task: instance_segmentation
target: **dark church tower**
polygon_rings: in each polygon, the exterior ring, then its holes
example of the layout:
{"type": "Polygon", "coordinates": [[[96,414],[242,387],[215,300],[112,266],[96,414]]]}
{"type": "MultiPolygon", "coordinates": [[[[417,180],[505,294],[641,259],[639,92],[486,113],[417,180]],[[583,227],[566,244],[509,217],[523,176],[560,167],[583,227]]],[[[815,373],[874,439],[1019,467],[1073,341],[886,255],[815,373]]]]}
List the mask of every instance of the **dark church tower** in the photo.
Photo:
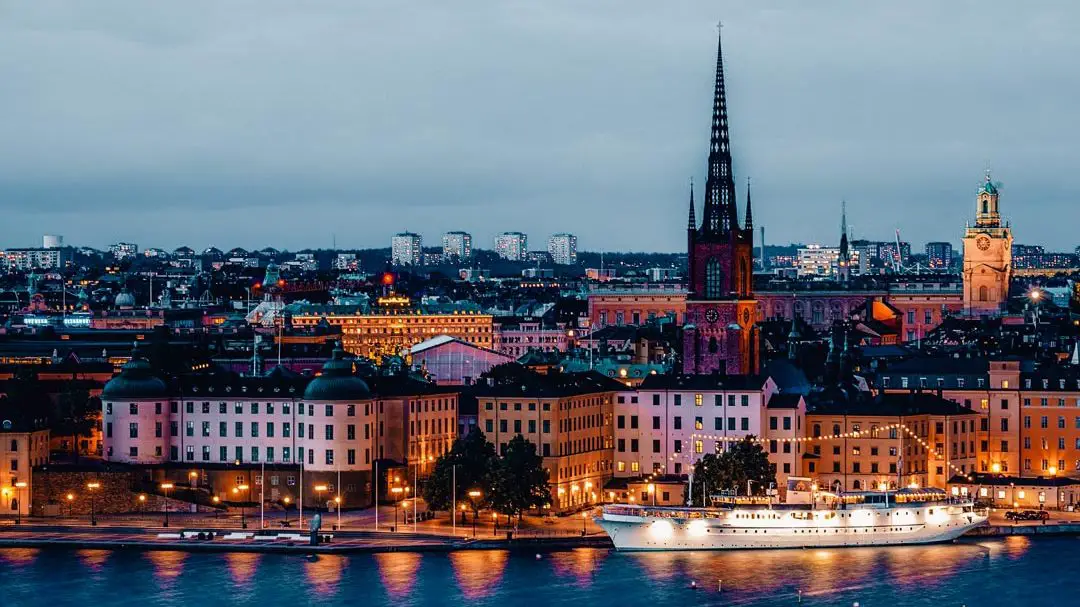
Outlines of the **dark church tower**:
{"type": "Polygon", "coordinates": [[[753,224],[748,185],[745,226],[739,224],[730,145],[721,44],[718,39],[717,63],[705,197],[701,223],[696,224],[692,192],[688,233],[688,291],[683,350],[683,372],[688,373],[710,373],[745,374],[757,372],[758,360],[755,334],[756,306],[752,292],[753,252],[753,224]]]}

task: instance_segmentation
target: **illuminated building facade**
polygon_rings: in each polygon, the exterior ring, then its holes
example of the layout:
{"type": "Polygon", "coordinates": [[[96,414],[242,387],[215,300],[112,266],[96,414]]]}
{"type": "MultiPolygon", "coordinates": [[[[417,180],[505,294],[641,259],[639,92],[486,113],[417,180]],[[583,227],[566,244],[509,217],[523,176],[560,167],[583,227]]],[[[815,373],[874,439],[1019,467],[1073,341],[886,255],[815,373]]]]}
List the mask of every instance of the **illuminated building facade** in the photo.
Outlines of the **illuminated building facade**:
{"type": "Polygon", "coordinates": [[[501,258],[510,261],[524,261],[528,251],[528,243],[526,234],[519,232],[505,232],[496,236],[494,246],[496,254],[501,258]]]}
{"type": "Polygon", "coordinates": [[[600,501],[603,487],[612,474],[613,423],[612,414],[615,396],[624,386],[595,372],[565,373],[534,378],[523,385],[515,383],[508,385],[478,385],[475,392],[478,405],[478,426],[501,455],[511,438],[519,434],[535,445],[548,472],[554,510],[561,511],[600,501]]]}
{"type": "Polygon", "coordinates": [[[682,325],[685,319],[687,293],[682,285],[670,283],[646,283],[642,284],[619,285],[611,284],[591,288],[587,296],[589,318],[593,329],[598,329],[609,326],[641,325],[647,322],[666,317],[672,318],[676,324],[682,325]]]}
{"type": "Polygon", "coordinates": [[[0,427],[0,513],[7,515],[19,514],[26,517],[30,512],[33,504],[32,470],[36,466],[49,464],[49,431],[44,429],[35,429],[16,426],[9,421],[0,427]]]}
{"type": "Polygon", "coordinates": [[[402,232],[394,235],[391,240],[391,263],[396,266],[418,266],[422,264],[422,237],[418,234],[407,232],[402,232]]]}
{"type": "Polygon", "coordinates": [[[577,263],[577,239],[575,235],[567,233],[559,233],[551,236],[548,243],[548,251],[551,256],[553,263],[557,265],[573,265],[577,263]]]}
{"type": "Polygon", "coordinates": [[[942,270],[947,270],[953,267],[954,255],[952,243],[946,242],[927,242],[925,250],[928,264],[931,269],[942,270]]]}
{"type": "Polygon", "coordinates": [[[401,355],[417,344],[441,335],[447,335],[483,348],[493,349],[493,316],[482,313],[478,306],[471,304],[413,304],[408,297],[392,296],[378,299],[377,305],[367,308],[346,308],[338,306],[299,306],[292,313],[292,324],[297,327],[313,327],[324,319],[331,325],[341,327],[343,348],[349,352],[359,356],[378,359],[388,355],[401,355]]]}
{"type": "Polygon", "coordinates": [[[444,234],[442,242],[442,260],[445,262],[458,262],[464,260],[468,260],[472,254],[472,236],[468,233],[461,231],[452,231],[444,234]]]}
{"type": "Polygon", "coordinates": [[[753,223],[749,188],[748,184],[744,227],[739,225],[730,147],[721,44],[718,39],[716,74],[708,166],[702,221],[699,226],[695,218],[694,196],[691,188],[688,228],[689,278],[683,341],[683,372],[688,373],[710,373],[743,374],[754,373],[758,366],[757,345],[759,341],[755,324],[755,303],[752,292],[753,246],[753,223]]]}
{"type": "Polygon", "coordinates": [[[1012,230],[1006,222],[1003,226],[999,209],[999,194],[988,173],[985,182],[978,192],[976,222],[975,226],[968,226],[963,241],[963,252],[964,312],[974,316],[993,316],[999,314],[1007,299],[1012,275],[1012,230]]]}

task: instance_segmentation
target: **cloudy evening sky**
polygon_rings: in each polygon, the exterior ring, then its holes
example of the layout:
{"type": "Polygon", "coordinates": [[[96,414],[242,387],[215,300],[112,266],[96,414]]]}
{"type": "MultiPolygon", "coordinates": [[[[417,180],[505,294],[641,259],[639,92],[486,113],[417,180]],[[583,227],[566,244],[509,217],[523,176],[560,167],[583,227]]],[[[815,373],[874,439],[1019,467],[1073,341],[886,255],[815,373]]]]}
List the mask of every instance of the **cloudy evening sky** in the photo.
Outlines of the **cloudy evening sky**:
{"type": "Polygon", "coordinates": [[[69,243],[102,246],[121,239],[145,246],[328,247],[333,233],[340,248],[388,246],[391,233],[409,228],[434,246],[446,230],[469,230],[482,248],[501,230],[525,230],[539,249],[551,232],[574,231],[582,249],[683,251],[688,178],[704,182],[718,18],[724,21],[725,64],[740,206],[746,175],[753,177],[755,216],[771,243],[837,241],[840,201],[845,198],[856,237],[890,239],[897,226],[919,251],[928,239],[958,242],[985,167],[992,167],[1018,242],[1071,250],[1076,244],[1080,108],[1080,3],[1070,0],[1025,3],[980,1],[828,2],[598,0],[326,1],[229,0],[164,2],[0,1],[0,246],[39,246],[42,232],[61,233],[69,243]]]}

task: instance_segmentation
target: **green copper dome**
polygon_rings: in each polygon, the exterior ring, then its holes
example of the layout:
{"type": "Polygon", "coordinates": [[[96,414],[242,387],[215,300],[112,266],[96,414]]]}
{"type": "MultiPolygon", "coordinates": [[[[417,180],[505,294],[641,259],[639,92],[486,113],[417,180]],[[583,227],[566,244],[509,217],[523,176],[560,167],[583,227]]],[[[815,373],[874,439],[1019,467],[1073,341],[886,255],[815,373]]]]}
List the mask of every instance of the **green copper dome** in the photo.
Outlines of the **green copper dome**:
{"type": "Polygon", "coordinates": [[[110,401],[138,399],[163,398],[168,397],[168,389],[164,381],[154,375],[153,369],[147,360],[134,353],[132,360],[125,364],[118,376],[107,382],[103,389],[101,399],[110,401]]]}
{"type": "Polygon", "coordinates": [[[355,362],[345,359],[343,351],[339,348],[334,350],[333,357],[323,367],[320,375],[309,383],[304,393],[304,400],[313,401],[354,401],[371,399],[371,392],[366,382],[355,374],[355,362]]]}

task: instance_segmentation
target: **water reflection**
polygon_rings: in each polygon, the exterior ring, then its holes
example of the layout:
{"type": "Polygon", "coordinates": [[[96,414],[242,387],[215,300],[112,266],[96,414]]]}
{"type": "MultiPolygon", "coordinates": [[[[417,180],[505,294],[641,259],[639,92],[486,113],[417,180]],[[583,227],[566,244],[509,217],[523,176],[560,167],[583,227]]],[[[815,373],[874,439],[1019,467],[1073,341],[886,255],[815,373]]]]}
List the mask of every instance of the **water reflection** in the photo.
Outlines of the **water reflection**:
{"type": "Polygon", "coordinates": [[[598,560],[603,558],[607,551],[601,551],[591,548],[579,548],[564,552],[557,552],[550,555],[550,559],[557,576],[573,578],[577,586],[584,587],[589,585],[598,566],[598,560]]]}
{"type": "Polygon", "coordinates": [[[451,553],[449,558],[458,584],[465,598],[470,599],[485,598],[492,594],[496,589],[503,576],[509,556],[508,551],[463,551],[451,553]]]}
{"type": "Polygon", "coordinates": [[[345,557],[330,555],[320,555],[314,560],[306,560],[304,567],[306,580],[310,586],[311,594],[324,599],[329,595],[335,594],[339,587],[345,565],[345,557]]]}
{"type": "Polygon", "coordinates": [[[234,582],[238,585],[246,585],[251,581],[255,574],[261,557],[260,553],[228,553],[224,555],[227,567],[234,582]]]}
{"type": "Polygon", "coordinates": [[[0,563],[6,566],[27,566],[33,564],[39,555],[41,549],[33,548],[11,548],[0,551],[0,563]]]}
{"type": "Polygon", "coordinates": [[[103,568],[112,552],[107,550],[81,549],[76,552],[76,555],[83,565],[95,572],[100,572],[103,568]]]}
{"type": "Polygon", "coordinates": [[[174,551],[150,551],[145,554],[145,558],[150,561],[153,566],[155,578],[159,581],[170,581],[176,578],[182,573],[184,566],[184,562],[188,555],[186,552],[174,551]]]}
{"type": "Polygon", "coordinates": [[[375,562],[382,582],[391,598],[401,598],[407,595],[413,590],[422,560],[422,555],[418,553],[411,553],[399,552],[397,553],[383,553],[374,555],[375,562]]]}

